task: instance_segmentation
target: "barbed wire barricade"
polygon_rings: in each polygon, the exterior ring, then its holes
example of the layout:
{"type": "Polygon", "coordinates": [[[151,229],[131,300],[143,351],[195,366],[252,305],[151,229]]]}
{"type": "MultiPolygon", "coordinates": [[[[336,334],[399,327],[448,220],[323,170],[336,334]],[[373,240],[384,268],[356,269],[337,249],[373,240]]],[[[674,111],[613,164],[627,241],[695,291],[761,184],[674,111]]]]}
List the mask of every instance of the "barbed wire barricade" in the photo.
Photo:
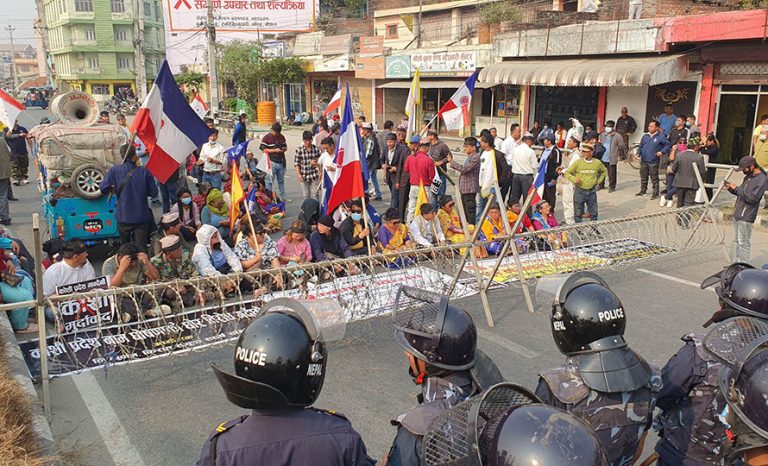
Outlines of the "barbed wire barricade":
{"type": "MultiPolygon", "coordinates": [[[[121,288],[109,288],[46,298],[45,307],[56,310],[58,333],[46,337],[48,374],[41,374],[41,352],[38,338],[22,342],[20,346],[33,376],[62,376],[86,370],[100,369],[107,373],[112,366],[223,346],[234,340],[245,327],[257,317],[263,304],[275,298],[334,299],[343,307],[347,321],[381,327],[381,321],[370,319],[391,313],[399,287],[405,285],[440,293],[451,291],[452,299],[472,296],[491,283],[504,287],[520,277],[512,255],[502,259],[497,273],[493,272],[499,258],[468,261],[461,271],[458,266],[470,247],[486,247],[488,242],[477,241],[473,244],[451,244],[398,252],[388,252],[281,268],[121,288]]],[[[624,219],[595,222],[505,237],[519,253],[524,277],[531,278],[558,273],[609,267],[621,267],[640,260],[716,246],[723,243],[723,234],[714,209],[700,206],[624,219]]],[[[390,340],[392,332],[377,329],[374,333],[390,340]]]]}

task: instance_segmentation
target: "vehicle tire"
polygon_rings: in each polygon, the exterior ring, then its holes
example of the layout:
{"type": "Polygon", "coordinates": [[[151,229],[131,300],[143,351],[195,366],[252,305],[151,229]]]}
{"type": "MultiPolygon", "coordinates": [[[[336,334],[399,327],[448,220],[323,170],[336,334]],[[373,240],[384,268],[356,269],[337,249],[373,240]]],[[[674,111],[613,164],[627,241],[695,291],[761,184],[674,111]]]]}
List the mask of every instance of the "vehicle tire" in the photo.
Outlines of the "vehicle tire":
{"type": "Polygon", "coordinates": [[[104,180],[105,176],[104,169],[97,165],[93,164],[84,164],[75,168],[72,173],[70,183],[71,189],[80,197],[91,200],[100,198],[102,194],[99,188],[100,183],[104,180]]]}
{"type": "Polygon", "coordinates": [[[627,157],[627,161],[630,166],[635,169],[640,169],[640,164],[639,145],[634,145],[630,150],[627,157]]]}

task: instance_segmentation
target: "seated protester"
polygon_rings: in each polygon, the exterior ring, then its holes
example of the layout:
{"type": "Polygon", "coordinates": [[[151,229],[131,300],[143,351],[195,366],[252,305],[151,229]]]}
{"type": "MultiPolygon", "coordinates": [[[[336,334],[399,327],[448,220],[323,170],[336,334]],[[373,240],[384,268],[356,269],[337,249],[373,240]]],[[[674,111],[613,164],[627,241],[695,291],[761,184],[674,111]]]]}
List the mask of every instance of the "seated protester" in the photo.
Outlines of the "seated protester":
{"type": "Polygon", "coordinates": [[[42,248],[43,252],[45,252],[46,256],[41,263],[43,270],[47,270],[52,264],[62,260],[61,252],[64,245],[64,240],[60,238],[54,238],[48,240],[43,243],[42,248]]]}
{"type": "Polygon", "coordinates": [[[409,230],[414,242],[419,246],[426,247],[445,243],[445,238],[440,225],[436,218],[433,207],[428,203],[424,203],[418,209],[419,215],[415,215],[409,226],[409,230]]]}
{"type": "MultiPolygon", "coordinates": [[[[560,226],[554,215],[551,211],[551,207],[546,200],[540,202],[536,205],[535,210],[531,217],[533,225],[536,231],[553,229],[560,226]]],[[[567,246],[567,236],[565,232],[558,233],[547,234],[545,238],[539,237],[547,242],[543,245],[545,249],[558,249],[567,246]]]]}
{"type": "Polygon", "coordinates": [[[364,255],[368,253],[368,243],[373,248],[375,245],[375,238],[370,227],[364,225],[362,202],[359,198],[351,202],[350,215],[342,222],[338,228],[344,240],[348,245],[352,255],[364,255]]]}
{"type": "Polygon", "coordinates": [[[208,194],[212,188],[210,184],[206,182],[201,182],[196,184],[198,190],[198,194],[193,197],[193,203],[197,206],[200,211],[205,207],[207,199],[208,194]]]}
{"type": "MultiPolygon", "coordinates": [[[[522,209],[520,202],[511,199],[508,203],[506,214],[511,229],[513,227],[519,216],[522,209]]],[[[528,216],[524,214],[520,225],[518,229],[517,233],[522,233],[525,231],[536,231],[533,224],[528,216]]]]}
{"type": "MultiPolygon", "coordinates": [[[[157,269],[162,282],[169,282],[175,280],[185,280],[195,278],[199,276],[198,272],[191,260],[191,252],[183,248],[181,237],[176,235],[167,235],[159,240],[160,252],[150,259],[151,264],[157,269]]],[[[172,311],[176,312],[182,309],[182,304],[187,307],[195,304],[197,292],[193,286],[180,284],[173,288],[168,286],[161,292],[160,303],[169,306],[172,311]]]]}
{"type": "Polygon", "coordinates": [[[290,266],[307,263],[312,261],[312,252],[310,244],[306,237],[306,233],[308,229],[302,221],[297,220],[292,223],[290,228],[286,230],[285,235],[278,240],[276,245],[279,255],[279,263],[290,266]]]}
{"type": "MultiPolygon", "coordinates": [[[[159,273],[146,254],[142,252],[136,243],[131,242],[122,245],[116,254],[105,260],[102,266],[102,275],[107,277],[111,287],[123,287],[148,283],[160,279],[159,273]]],[[[147,317],[157,316],[158,312],[152,312],[153,300],[148,293],[140,293],[135,300],[128,296],[119,296],[117,305],[123,323],[127,323],[138,317],[137,303],[147,317]]],[[[166,314],[170,309],[161,309],[162,313],[166,314]]]]}
{"type": "MultiPolygon", "coordinates": [[[[334,222],[334,227],[339,228],[344,221],[348,218],[351,212],[352,200],[347,200],[340,204],[339,205],[332,215],[334,222]]],[[[362,211],[362,201],[361,203],[361,213],[362,211]]]]}
{"type": "Polygon", "coordinates": [[[192,260],[196,267],[199,274],[204,277],[214,277],[235,272],[242,272],[242,266],[240,261],[227,244],[223,242],[216,228],[210,225],[203,224],[196,234],[197,242],[193,251],[192,260]]]}
{"type": "Polygon", "coordinates": [[[489,208],[486,216],[481,225],[481,231],[479,237],[482,241],[492,242],[486,246],[487,252],[493,255],[498,255],[501,251],[504,244],[500,241],[496,241],[496,238],[506,234],[506,230],[504,226],[501,214],[501,210],[498,203],[492,202],[489,208]]]}
{"type": "Polygon", "coordinates": [[[332,217],[328,215],[324,215],[318,220],[317,229],[310,235],[310,242],[313,262],[319,262],[352,256],[350,249],[339,230],[334,227],[332,217]]]}
{"type": "Polygon", "coordinates": [[[214,187],[209,192],[205,206],[201,212],[201,219],[204,224],[213,226],[217,229],[221,237],[225,240],[229,238],[230,230],[229,208],[226,206],[222,192],[214,187]]]}
{"type": "Polygon", "coordinates": [[[266,230],[263,224],[258,222],[253,221],[253,232],[249,221],[241,221],[240,228],[241,234],[241,238],[237,243],[234,250],[235,253],[240,260],[244,271],[261,270],[273,268],[278,270],[280,267],[279,254],[277,250],[276,243],[266,234],[266,230]]]}
{"type": "Polygon", "coordinates": [[[374,235],[376,235],[382,223],[382,219],[375,208],[370,201],[370,196],[367,192],[365,195],[365,200],[366,210],[369,226],[372,226],[374,235]]]}
{"type": "Polygon", "coordinates": [[[321,207],[317,199],[310,197],[312,198],[305,199],[302,203],[298,217],[298,220],[305,224],[306,230],[306,238],[309,239],[312,232],[316,229],[318,220],[319,220],[321,213],[321,207]]]}
{"type": "Polygon", "coordinates": [[[400,220],[400,214],[398,209],[390,208],[385,213],[383,219],[383,224],[378,233],[378,240],[384,252],[398,252],[405,251],[409,249],[413,249],[414,244],[409,235],[408,227],[402,224],[400,220]]]}
{"type": "Polygon", "coordinates": [[[161,217],[161,219],[158,230],[154,232],[150,238],[151,250],[154,257],[162,253],[161,249],[160,240],[164,237],[170,235],[179,236],[181,247],[189,253],[192,251],[192,246],[185,240],[181,234],[182,228],[178,213],[170,212],[161,217]]]}
{"type": "Polygon", "coordinates": [[[197,205],[193,202],[191,191],[185,187],[181,187],[177,192],[178,201],[171,206],[170,212],[178,214],[181,227],[181,235],[186,242],[194,242],[196,232],[202,224],[200,217],[200,210],[197,205]]]}
{"type": "MultiPolygon", "coordinates": [[[[61,260],[50,265],[45,271],[43,275],[43,295],[46,297],[56,294],[57,287],[81,282],[91,280],[96,278],[95,270],[88,260],[88,255],[87,248],[81,240],[72,239],[64,242],[61,251],[61,260]]],[[[46,319],[51,322],[57,322],[58,332],[62,333],[64,329],[59,316],[55,315],[53,310],[46,306],[45,313],[46,319]]]]}
{"type": "Polygon", "coordinates": [[[10,250],[16,259],[17,263],[15,265],[18,271],[22,271],[27,274],[34,284],[35,278],[35,261],[33,257],[26,247],[22,240],[17,238],[12,237],[10,231],[0,225],[0,238],[6,238],[12,241],[10,250]]]}
{"type": "MultiPolygon", "coordinates": [[[[12,247],[13,241],[8,238],[0,237],[0,278],[0,292],[3,304],[10,304],[34,300],[34,288],[31,280],[28,276],[16,274],[18,273],[9,256],[12,247]]],[[[20,334],[30,334],[38,332],[38,325],[28,321],[32,307],[23,308],[7,311],[11,325],[15,333],[20,334]]]]}
{"type": "Polygon", "coordinates": [[[285,216],[286,208],[285,202],[280,200],[278,196],[273,192],[267,189],[263,179],[258,179],[252,186],[253,192],[249,199],[253,197],[253,204],[248,206],[251,212],[256,212],[258,208],[266,218],[266,223],[265,227],[268,233],[278,232],[282,230],[282,220],[285,216]]]}
{"type": "MultiPolygon", "coordinates": [[[[445,195],[440,197],[439,201],[440,207],[436,215],[443,233],[448,241],[452,243],[462,243],[468,240],[465,235],[458,212],[455,207],[455,203],[451,195],[445,195]]],[[[470,227],[470,232],[473,230],[470,227]]]]}

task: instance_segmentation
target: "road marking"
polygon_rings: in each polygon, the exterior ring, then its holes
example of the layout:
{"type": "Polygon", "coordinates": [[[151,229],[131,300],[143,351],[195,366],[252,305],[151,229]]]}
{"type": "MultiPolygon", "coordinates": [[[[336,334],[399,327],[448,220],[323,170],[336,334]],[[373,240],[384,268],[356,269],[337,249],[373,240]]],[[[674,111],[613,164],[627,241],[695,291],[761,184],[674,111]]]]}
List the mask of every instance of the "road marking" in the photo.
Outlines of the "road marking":
{"type": "Polygon", "coordinates": [[[146,466],[140,455],[130,442],[128,435],[118,417],[94,376],[92,372],[85,372],[72,377],[72,378],[109,452],[115,464],[121,464],[141,466],[146,466]]]}
{"type": "Polygon", "coordinates": [[[510,340],[484,329],[478,328],[478,335],[483,338],[495,344],[529,359],[533,359],[540,354],[510,340]]]}
{"type": "MultiPolygon", "coordinates": [[[[646,269],[638,268],[637,271],[660,278],[667,280],[673,281],[678,283],[690,286],[700,289],[700,284],[676,277],[652,271],[646,269]]],[[[710,287],[705,289],[712,292],[715,291],[713,287],[710,287]]]]}

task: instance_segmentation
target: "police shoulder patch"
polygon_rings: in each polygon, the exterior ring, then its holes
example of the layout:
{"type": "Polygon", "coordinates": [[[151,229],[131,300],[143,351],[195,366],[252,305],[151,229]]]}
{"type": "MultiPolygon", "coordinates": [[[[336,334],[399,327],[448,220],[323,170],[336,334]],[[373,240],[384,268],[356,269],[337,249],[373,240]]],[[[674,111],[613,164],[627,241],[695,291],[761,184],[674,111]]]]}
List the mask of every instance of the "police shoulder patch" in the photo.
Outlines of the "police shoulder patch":
{"type": "Polygon", "coordinates": [[[341,418],[345,420],[349,419],[343,414],[331,409],[326,409],[311,407],[306,408],[323,414],[324,414],[341,418]]]}

